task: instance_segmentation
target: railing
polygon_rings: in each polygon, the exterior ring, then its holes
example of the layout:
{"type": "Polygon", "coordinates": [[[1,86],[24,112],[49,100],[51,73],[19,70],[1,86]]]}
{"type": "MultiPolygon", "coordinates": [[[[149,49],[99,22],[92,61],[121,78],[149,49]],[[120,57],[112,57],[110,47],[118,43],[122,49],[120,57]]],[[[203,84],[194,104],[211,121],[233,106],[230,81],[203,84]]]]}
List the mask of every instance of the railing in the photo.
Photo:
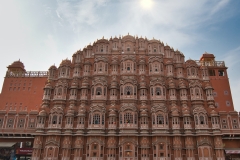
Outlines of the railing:
{"type": "Polygon", "coordinates": [[[172,129],[180,129],[180,124],[173,124],[172,127],[172,129]]]}
{"type": "Polygon", "coordinates": [[[181,95],[180,100],[188,100],[188,97],[186,96],[182,96],[181,95]]]}
{"type": "Polygon", "coordinates": [[[73,124],[65,124],[65,129],[73,129],[73,124]]]}
{"type": "Polygon", "coordinates": [[[106,100],[107,97],[103,95],[94,95],[90,98],[93,100],[106,100]]]}
{"type": "Polygon", "coordinates": [[[105,129],[105,125],[99,124],[92,124],[88,126],[88,129],[105,129]]]}
{"type": "Polygon", "coordinates": [[[115,124],[109,124],[108,127],[108,129],[116,129],[117,127],[117,125],[115,124]]]}
{"type": "Polygon", "coordinates": [[[223,61],[210,61],[206,62],[208,61],[202,61],[196,60],[194,61],[198,64],[196,65],[203,66],[214,66],[221,67],[225,67],[225,62],[223,61]]]}
{"type": "Polygon", "coordinates": [[[195,129],[209,129],[208,125],[204,124],[202,125],[195,125],[195,129]]]}
{"type": "Polygon", "coordinates": [[[40,158],[38,157],[32,157],[31,160],[40,160],[40,158]]]}
{"type": "Polygon", "coordinates": [[[118,127],[123,128],[137,128],[139,126],[136,124],[129,123],[127,124],[120,124],[120,126],[118,127]]]}
{"type": "Polygon", "coordinates": [[[60,160],[70,160],[70,158],[68,157],[62,157],[62,159],[60,160]]]}
{"type": "Polygon", "coordinates": [[[7,71],[6,76],[7,77],[48,77],[48,71],[7,71]]]}
{"type": "Polygon", "coordinates": [[[199,160],[212,160],[212,157],[199,157],[199,160]]]}
{"type": "Polygon", "coordinates": [[[191,124],[184,124],[184,129],[192,129],[192,128],[191,124]]]}
{"type": "Polygon", "coordinates": [[[182,157],[178,157],[173,160],[182,160],[182,157]]]}
{"type": "Polygon", "coordinates": [[[37,124],[36,128],[39,129],[43,129],[45,125],[43,124],[37,124]]]}
{"type": "Polygon", "coordinates": [[[214,97],[212,96],[207,96],[207,100],[214,100],[214,97]]]}
{"type": "Polygon", "coordinates": [[[61,124],[49,124],[48,127],[50,129],[61,129],[61,124]]]}
{"type": "Polygon", "coordinates": [[[150,160],[150,158],[148,157],[141,157],[141,160],[150,160]]]}
{"type": "Polygon", "coordinates": [[[77,129],[84,129],[84,124],[77,124],[77,129]]]}
{"type": "Polygon", "coordinates": [[[87,100],[88,99],[87,96],[82,96],[81,95],[80,100],[87,100]]]}
{"type": "Polygon", "coordinates": [[[187,157],[187,160],[195,160],[195,157],[187,157]]]}
{"type": "Polygon", "coordinates": [[[168,157],[153,157],[153,160],[170,160],[170,158],[168,157]]]}
{"type": "Polygon", "coordinates": [[[169,129],[168,125],[158,124],[154,124],[152,127],[152,129],[169,129]]]}
{"type": "Polygon", "coordinates": [[[87,157],[86,160],[103,160],[103,158],[101,157],[87,157]]]}
{"type": "Polygon", "coordinates": [[[110,100],[117,100],[117,96],[110,96],[110,100]]]}
{"type": "Polygon", "coordinates": [[[43,100],[50,100],[50,95],[44,95],[43,98],[43,100]]]}
{"type": "Polygon", "coordinates": [[[141,124],[140,127],[140,129],[148,129],[148,124],[141,124]]]}
{"type": "Polygon", "coordinates": [[[58,158],[52,158],[46,157],[42,160],[58,160],[58,158]]]}
{"type": "Polygon", "coordinates": [[[135,95],[121,95],[121,99],[137,99],[137,96],[135,95]]]}
{"type": "Polygon", "coordinates": [[[74,159],[72,160],[82,160],[82,157],[74,157],[74,159]]]}
{"type": "Polygon", "coordinates": [[[170,100],[177,100],[176,96],[170,96],[170,100]]]}
{"type": "Polygon", "coordinates": [[[188,75],[187,78],[190,79],[195,79],[200,78],[196,75],[188,75]]]}
{"type": "Polygon", "coordinates": [[[73,95],[72,94],[69,98],[69,100],[76,100],[77,98],[77,96],[73,95]]]}
{"type": "Polygon", "coordinates": [[[53,99],[54,100],[66,100],[66,96],[60,95],[55,95],[53,99]]]}
{"type": "Polygon", "coordinates": [[[147,100],[147,96],[140,96],[140,100],[147,100]]]}
{"type": "Polygon", "coordinates": [[[166,100],[166,97],[164,96],[151,96],[151,100],[166,100]]]}
{"type": "Polygon", "coordinates": [[[220,129],[220,125],[218,124],[212,124],[212,129],[220,129]]]}
{"type": "Polygon", "coordinates": [[[139,158],[133,157],[120,157],[119,160],[137,160],[139,158]]]}

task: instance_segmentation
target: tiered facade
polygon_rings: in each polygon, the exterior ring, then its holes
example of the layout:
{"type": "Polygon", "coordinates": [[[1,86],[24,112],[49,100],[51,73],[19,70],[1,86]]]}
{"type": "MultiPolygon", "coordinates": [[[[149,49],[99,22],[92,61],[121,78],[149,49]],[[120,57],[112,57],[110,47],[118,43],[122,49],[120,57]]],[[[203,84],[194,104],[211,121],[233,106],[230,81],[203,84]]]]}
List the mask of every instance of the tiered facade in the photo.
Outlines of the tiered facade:
{"type": "MultiPolygon", "coordinates": [[[[49,68],[47,81],[43,90],[42,104],[36,116],[35,129],[31,134],[35,136],[33,145],[32,160],[149,160],[225,160],[223,133],[224,129],[221,120],[228,117],[222,113],[222,119],[215,105],[214,93],[209,74],[209,68],[220,69],[226,74],[226,68],[223,62],[216,62],[211,54],[204,55],[212,61],[203,60],[198,61],[190,60],[185,61],[182,53],[173,49],[157,40],[149,40],[128,35],[123,37],[99,40],[72,55],[72,60],[63,60],[58,68],[54,65],[49,68]]],[[[237,112],[231,112],[236,118],[236,129],[239,128],[237,112]]],[[[8,71],[7,75],[13,74],[16,72],[8,71]]]]}

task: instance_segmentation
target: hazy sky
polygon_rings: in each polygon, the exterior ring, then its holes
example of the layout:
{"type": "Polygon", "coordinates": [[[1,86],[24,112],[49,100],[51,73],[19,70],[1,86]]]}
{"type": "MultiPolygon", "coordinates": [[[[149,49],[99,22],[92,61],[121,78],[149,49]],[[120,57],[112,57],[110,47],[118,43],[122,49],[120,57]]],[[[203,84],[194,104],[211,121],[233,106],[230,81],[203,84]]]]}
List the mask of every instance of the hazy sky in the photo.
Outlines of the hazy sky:
{"type": "Polygon", "coordinates": [[[29,71],[46,71],[53,64],[59,65],[62,59],[71,58],[73,53],[83,47],[103,37],[108,38],[116,36],[129,34],[158,39],[174,48],[179,50],[184,53],[186,61],[189,58],[198,60],[204,51],[215,54],[217,60],[224,60],[228,67],[228,71],[232,92],[234,104],[237,111],[240,111],[240,98],[238,97],[240,89],[240,11],[240,0],[142,0],[50,0],[1,0],[0,5],[0,89],[3,82],[7,66],[13,62],[19,59],[25,64],[25,69],[29,71]]]}

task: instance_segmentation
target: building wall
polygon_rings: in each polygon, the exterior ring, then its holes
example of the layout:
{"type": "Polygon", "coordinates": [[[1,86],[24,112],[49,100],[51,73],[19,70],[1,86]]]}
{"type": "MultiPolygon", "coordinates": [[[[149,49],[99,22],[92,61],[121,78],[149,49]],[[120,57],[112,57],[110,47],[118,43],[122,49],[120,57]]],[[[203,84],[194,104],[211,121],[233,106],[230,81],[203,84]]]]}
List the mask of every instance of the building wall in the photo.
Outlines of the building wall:
{"type": "MultiPolygon", "coordinates": [[[[231,95],[226,75],[215,80],[213,76],[209,76],[209,70],[222,68],[226,69],[223,61],[215,62],[209,67],[203,58],[199,61],[189,60],[185,61],[182,53],[174,50],[157,40],[149,40],[128,35],[121,38],[102,39],[73,54],[72,60],[63,60],[59,66],[51,66],[45,76],[28,78],[33,88],[27,95],[31,95],[29,103],[32,108],[23,111],[1,110],[2,124],[2,135],[16,131],[19,125],[29,123],[21,129],[34,136],[32,160],[49,159],[99,160],[103,159],[116,160],[129,159],[155,160],[172,159],[179,160],[186,159],[190,160],[201,159],[224,159],[224,138],[228,137],[234,133],[239,134],[239,121],[238,114],[233,111],[233,105],[231,101],[230,107],[216,107],[214,91],[217,91],[219,97],[222,89],[229,89],[229,95],[224,99],[220,98],[218,103],[225,103],[227,99],[231,100],[231,95]],[[216,89],[222,83],[225,87],[216,89]],[[39,88],[43,88],[44,92],[40,94],[39,88]],[[33,109],[36,103],[37,107],[38,111],[33,109]],[[21,116],[26,118],[21,121],[21,116]],[[29,128],[31,124],[35,126],[29,128]]],[[[11,92],[8,88],[17,83],[25,83],[26,77],[15,81],[10,78],[4,86],[2,95],[17,96],[17,91],[11,92]]],[[[7,75],[16,76],[19,72],[8,70],[7,75]]]]}

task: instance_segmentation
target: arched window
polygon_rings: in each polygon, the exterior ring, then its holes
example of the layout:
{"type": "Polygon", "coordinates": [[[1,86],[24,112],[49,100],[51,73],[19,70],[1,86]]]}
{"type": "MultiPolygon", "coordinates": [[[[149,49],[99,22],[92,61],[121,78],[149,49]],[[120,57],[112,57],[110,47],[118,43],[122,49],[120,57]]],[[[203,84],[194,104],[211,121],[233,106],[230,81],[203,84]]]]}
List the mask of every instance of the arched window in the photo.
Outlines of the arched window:
{"type": "Polygon", "coordinates": [[[157,114],[157,124],[164,124],[164,119],[163,115],[159,114],[158,116],[157,114]]]}
{"type": "Polygon", "coordinates": [[[52,122],[52,124],[57,124],[57,115],[53,115],[52,122]]]}
{"type": "Polygon", "coordinates": [[[124,123],[131,123],[132,125],[133,121],[133,115],[130,113],[125,113],[124,116],[124,123]]]}
{"type": "Polygon", "coordinates": [[[100,115],[98,114],[94,114],[93,117],[93,124],[100,124],[100,115]]]}
{"type": "Polygon", "coordinates": [[[205,119],[203,115],[200,115],[199,118],[200,124],[205,124],[205,119]]]}
{"type": "Polygon", "coordinates": [[[101,87],[97,87],[96,90],[96,95],[102,95],[102,88],[101,87]]]}
{"type": "Polygon", "coordinates": [[[133,87],[131,86],[125,86],[124,94],[127,95],[133,95],[133,87]]]}
{"type": "Polygon", "coordinates": [[[161,88],[160,87],[156,87],[156,93],[154,94],[158,95],[161,95],[161,88]]]}

